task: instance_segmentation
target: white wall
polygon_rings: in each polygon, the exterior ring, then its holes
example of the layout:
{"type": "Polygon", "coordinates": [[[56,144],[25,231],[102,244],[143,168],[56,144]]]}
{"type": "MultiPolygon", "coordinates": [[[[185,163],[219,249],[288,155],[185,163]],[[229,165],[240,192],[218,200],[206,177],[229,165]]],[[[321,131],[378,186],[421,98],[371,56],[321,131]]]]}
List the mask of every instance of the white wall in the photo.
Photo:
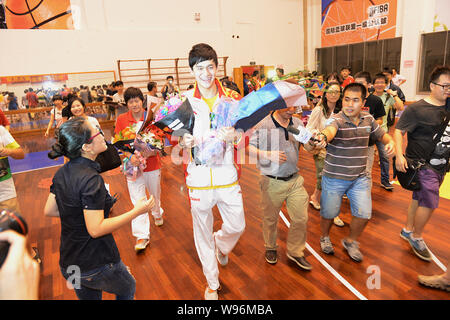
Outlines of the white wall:
{"type": "Polygon", "coordinates": [[[0,42],[7,50],[0,50],[0,76],[94,71],[101,70],[117,70],[117,60],[130,59],[165,58],[187,57],[189,50],[195,43],[204,42],[211,44],[216,50],[219,56],[229,56],[228,73],[236,66],[255,60],[257,64],[274,65],[284,65],[287,70],[299,68],[303,63],[302,0],[194,0],[186,1],[132,0],[128,1],[116,0],[71,0],[77,30],[0,30],[0,42]],[[193,21],[195,12],[200,13],[200,22],[193,21]],[[231,37],[234,35],[242,35],[239,39],[231,37]]]}

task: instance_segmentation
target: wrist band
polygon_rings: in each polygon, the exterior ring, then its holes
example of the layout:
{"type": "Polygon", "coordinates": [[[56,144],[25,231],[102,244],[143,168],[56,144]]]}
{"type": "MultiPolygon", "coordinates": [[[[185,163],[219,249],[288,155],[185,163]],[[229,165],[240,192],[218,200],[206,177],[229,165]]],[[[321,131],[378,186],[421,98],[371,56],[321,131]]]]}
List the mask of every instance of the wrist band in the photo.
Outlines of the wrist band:
{"type": "Polygon", "coordinates": [[[324,141],[327,142],[328,142],[327,139],[327,137],[324,133],[320,132],[319,135],[322,135],[324,137],[324,141]]]}

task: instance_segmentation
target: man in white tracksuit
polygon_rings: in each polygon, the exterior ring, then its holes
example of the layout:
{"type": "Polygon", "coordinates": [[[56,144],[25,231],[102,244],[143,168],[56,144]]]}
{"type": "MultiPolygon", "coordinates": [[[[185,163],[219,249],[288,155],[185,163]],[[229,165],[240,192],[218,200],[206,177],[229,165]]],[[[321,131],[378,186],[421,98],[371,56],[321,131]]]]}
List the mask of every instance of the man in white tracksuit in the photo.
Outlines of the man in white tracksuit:
{"type": "MultiPolygon", "coordinates": [[[[228,255],[236,244],[245,228],[245,221],[241,189],[238,180],[238,167],[234,162],[234,149],[243,144],[237,142],[238,135],[232,127],[219,129],[218,138],[226,141],[226,147],[222,163],[213,165],[197,165],[193,159],[188,163],[186,170],[186,183],[189,190],[190,201],[193,224],[194,241],[208,285],[205,291],[205,299],[210,300],[218,299],[217,291],[220,286],[218,277],[219,273],[217,259],[222,266],[228,264],[228,255]],[[212,208],[217,205],[223,222],[220,230],[213,234],[213,217],[212,208]]],[[[180,140],[180,146],[189,150],[203,138],[207,137],[211,129],[210,115],[217,105],[221,97],[229,97],[239,99],[239,95],[234,91],[222,87],[219,81],[215,78],[218,63],[216,53],[213,48],[206,44],[196,44],[189,53],[189,63],[196,82],[194,88],[184,93],[191,105],[195,115],[193,134],[185,134],[180,140]]]]}

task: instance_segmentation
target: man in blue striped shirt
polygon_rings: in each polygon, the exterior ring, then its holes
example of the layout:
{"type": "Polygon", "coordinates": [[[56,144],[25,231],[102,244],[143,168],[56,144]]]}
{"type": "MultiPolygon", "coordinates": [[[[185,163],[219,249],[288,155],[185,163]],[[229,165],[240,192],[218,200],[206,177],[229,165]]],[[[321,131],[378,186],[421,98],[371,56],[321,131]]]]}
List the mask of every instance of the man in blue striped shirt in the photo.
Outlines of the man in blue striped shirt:
{"type": "Polygon", "coordinates": [[[343,239],[342,244],[354,261],[361,262],[363,257],[359,249],[358,239],[371,217],[372,208],[371,193],[371,185],[366,173],[366,168],[369,138],[381,141],[385,146],[386,153],[389,157],[393,156],[395,148],[393,139],[380,127],[371,114],[362,110],[366,96],[366,89],[364,85],[357,83],[352,83],[345,87],[343,93],[342,110],[327,122],[327,126],[318,136],[319,141],[318,147],[326,147],[327,151],[323,173],[322,182],[321,211],[321,231],[322,235],[320,241],[322,251],[327,254],[334,254],[334,249],[328,234],[335,218],[339,213],[343,194],[346,194],[349,200],[353,217],[350,226],[350,232],[347,238],[343,239]]]}

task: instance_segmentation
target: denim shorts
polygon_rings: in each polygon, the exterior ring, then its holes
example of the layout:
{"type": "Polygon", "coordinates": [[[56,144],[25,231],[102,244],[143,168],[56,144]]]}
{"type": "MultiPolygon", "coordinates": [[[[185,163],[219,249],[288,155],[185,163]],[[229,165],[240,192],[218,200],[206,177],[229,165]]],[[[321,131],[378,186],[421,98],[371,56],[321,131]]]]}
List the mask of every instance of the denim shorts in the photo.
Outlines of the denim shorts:
{"type": "Polygon", "coordinates": [[[420,207],[424,207],[434,209],[438,208],[439,202],[439,189],[444,179],[444,175],[439,174],[433,170],[425,168],[419,171],[418,175],[421,187],[420,190],[413,192],[412,197],[413,200],[417,200],[420,207]]]}
{"type": "Polygon", "coordinates": [[[372,213],[371,184],[369,178],[366,176],[361,176],[354,180],[347,180],[331,178],[324,175],[322,178],[322,188],[320,205],[321,207],[320,213],[323,218],[328,219],[333,219],[339,215],[343,196],[345,193],[349,199],[352,216],[364,219],[370,219],[372,213]]]}
{"type": "Polygon", "coordinates": [[[75,272],[76,268],[69,268],[66,270],[60,266],[61,270],[64,277],[74,288],[77,297],[81,300],[101,300],[103,291],[110,293],[115,294],[117,300],[133,300],[136,287],[136,281],[121,260],[117,263],[110,263],[95,269],[80,273],[78,279],[75,272]]]}

